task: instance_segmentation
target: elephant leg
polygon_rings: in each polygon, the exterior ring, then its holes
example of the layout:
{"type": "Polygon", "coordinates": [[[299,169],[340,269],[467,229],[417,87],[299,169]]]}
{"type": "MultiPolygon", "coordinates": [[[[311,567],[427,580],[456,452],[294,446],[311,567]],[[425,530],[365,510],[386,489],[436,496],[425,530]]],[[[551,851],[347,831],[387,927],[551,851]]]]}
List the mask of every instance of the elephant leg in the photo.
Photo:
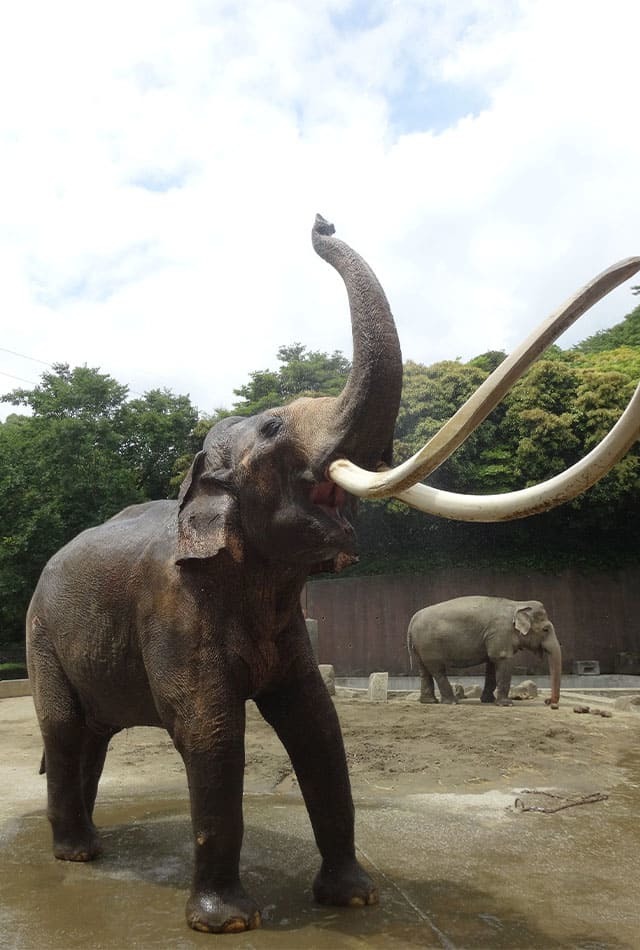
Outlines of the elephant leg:
{"type": "Polygon", "coordinates": [[[511,683],[512,669],[512,657],[501,657],[499,658],[494,658],[494,662],[496,670],[496,705],[505,706],[513,705],[513,701],[509,697],[509,692],[511,683]]]}
{"type": "Polygon", "coordinates": [[[446,669],[443,663],[436,666],[432,665],[430,669],[437,684],[440,694],[440,701],[444,704],[457,704],[457,700],[446,674],[446,669]]]}
{"type": "Polygon", "coordinates": [[[84,751],[89,731],[79,715],[62,723],[48,724],[44,734],[45,760],[47,783],[47,814],[52,828],[54,856],[60,860],[79,861],[90,861],[102,852],[97,831],[91,819],[92,808],[88,808],[84,766],[84,751]]]}
{"type": "Polygon", "coordinates": [[[290,757],[306,804],[322,860],[321,867],[313,883],[314,898],[320,903],[342,906],[360,906],[377,903],[378,893],[374,883],[358,862],[355,855],[354,828],[354,810],[341,731],[335,708],[319,673],[314,666],[299,680],[285,684],[276,691],[264,694],[255,700],[266,721],[274,728],[290,757]]]}
{"type": "Polygon", "coordinates": [[[483,690],[481,696],[481,703],[491,704],[495,703],[496,675],[496,670],[495,665],[492,660],[487,660],[485,671],[485,680],[483,690]]]}
{"type": "Polygon", "coordinates": [[[174,742],[184,761],[189,785],[195,856],[192,889],[186,908],[187,923],[195,930],[214,933],[232,933],[253,929],[261,925],[261,915],[257,906],[244,890],[239,878],[239,863],[243,832],[242,800],[244,767],[244,734],[245,720],[244,703],[226,694],[215,709],[199,715],[191,708],[184,721],[173,723],[172,735],[174,742]]]}
{"type": "Polygon", "coordinates": [[[44,757],[47,785],[47,814],[52,830],[54,856],[60,860],[89,861],[101,853],[101,846],[86,803],[84,789],[84,770],[85,748],[90,735],[81,706],[56,657],[43,651],[34,665],[32,673],[33,692],[44,744],[44,757]],[[46,687],[40,680],[40,669],[46,669],[46,687]]]}
{"type": "Polygon", "coordinates": [[[83,797],[88,817],[91,821],[99,782],[102,773],[109,743],[116,731],[105,734],[98,734],[87,730],[83,749],[82,776],[83,797]]]}
{"type": "Polygon", "coordinates": [[[437,704],[438,701],[435,695],[434,686],[434,680],[429,670],[420,661],[421,682],[420,703],[427,704],[437,704]]]}

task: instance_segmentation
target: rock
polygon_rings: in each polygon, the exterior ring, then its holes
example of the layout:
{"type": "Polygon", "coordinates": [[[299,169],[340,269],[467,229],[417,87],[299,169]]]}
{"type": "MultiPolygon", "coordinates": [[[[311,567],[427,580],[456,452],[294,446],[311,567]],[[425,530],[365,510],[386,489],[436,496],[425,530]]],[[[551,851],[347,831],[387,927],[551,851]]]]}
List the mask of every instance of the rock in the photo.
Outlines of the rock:
{"type": "Polygon", "coordinates": [[[464,691],[464,699],[473,699],[480,698],[482,693],[482,687],[479,685],[474,685],[467,687],[464,691]]]}
{"type": "Polygon", "coordinates": [[[574,713],[581,714],[589,713],[590,711],[590,706],[581,705],[579,706],[574,706],[573,709],[574,713]]]}
{"type": "Polygon", "coordinates": [[[335,673],[333,665],[329,664],[320,664],[318,668],[321,674],[323,680],[328,690],[329,695],[333,696],[336,694],[335,679],[335,673]]]}
{"type": "Polygon", "coordinates": [[[454,696],[457,700],[466,699],[464,687],[458,683],[453,683],[452,686],[454,696]]]}
{"type": "Polygon", "coordinates": [[[538,697],[538,688],[536,683],[532,680],[526,680],[516,686],[511,688],[509,692],[509,698],[522,700],[527,699],[532,699],[538,697]]]}
{"type": "Polygon", "coordinates": [[[388,697],[388,672],[375,672],[370,674],[368,690],[368,699],[372,702],[386,702],[388,697]]]}
{"type": "Polygon", "coordinates": [[[625,696],[621,696],[616,699],[613,707],[619,710],[640,713],[640,695],[629,695],[625,696]]]}

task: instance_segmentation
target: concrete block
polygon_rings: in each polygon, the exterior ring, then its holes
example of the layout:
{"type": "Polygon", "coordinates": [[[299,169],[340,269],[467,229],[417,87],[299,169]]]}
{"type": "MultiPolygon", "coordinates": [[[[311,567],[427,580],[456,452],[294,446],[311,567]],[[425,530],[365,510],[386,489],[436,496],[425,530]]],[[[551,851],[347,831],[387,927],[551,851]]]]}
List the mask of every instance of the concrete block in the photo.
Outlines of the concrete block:
{"type": "Polygon", "coordinates": [[[306,626],[315,659],[318,660],[318,620],[307,618],[305,621],[306,626]]]}
{"type": "Polygon", "coordinates": [[[573,668],[572,672],[576,675],[600,675],[600,670],[599,661],[595,660],[573,660],[573,668]]]}
{"type": "Polygon", "coordinates": [[[29,679],[19,679],[15,680],[0,680],[0,698],[12,698],[32,695],[32,691],[29,679]]]}
{"type": "Polygon", "coordinates": [[[330,664],[319,664],[319,670],[330,695],[332,696],[336,695],[335,676],[334,666],[330,664]]]}
{"type": "Polygon", "coordinates": [[[388,672],[374,672],[369,676],[368,695],[369,702],[386,702],[388,697],[388,672]]]}

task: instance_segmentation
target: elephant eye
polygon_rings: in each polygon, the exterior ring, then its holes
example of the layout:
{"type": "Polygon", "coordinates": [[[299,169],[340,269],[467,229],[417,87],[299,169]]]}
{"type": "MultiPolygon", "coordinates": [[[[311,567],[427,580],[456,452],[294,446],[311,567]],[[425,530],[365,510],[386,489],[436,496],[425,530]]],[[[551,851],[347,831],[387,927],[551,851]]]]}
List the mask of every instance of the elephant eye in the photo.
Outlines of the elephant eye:
{"type": "Polygon", "coordinates": [[[262,425],[260,429],[261,435],[270,438],[275,437],[281,429],[283,425],[283,421],[280,417],[272,416],[267,419],[262,425]]]}

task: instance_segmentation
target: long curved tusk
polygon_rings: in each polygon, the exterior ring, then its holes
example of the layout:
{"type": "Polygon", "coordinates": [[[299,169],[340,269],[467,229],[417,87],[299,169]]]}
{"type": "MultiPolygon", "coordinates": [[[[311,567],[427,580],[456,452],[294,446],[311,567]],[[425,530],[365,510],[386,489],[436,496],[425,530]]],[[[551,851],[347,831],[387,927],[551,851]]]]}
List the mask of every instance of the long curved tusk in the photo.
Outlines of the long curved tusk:
{"type": "MultiPolygon", "coordinates": [[[[399,492],[394,492],[394,496],[408,505],[426,513],[457,520],[481,522],[506,521],[542,512],[570,500],[593,485],[621,459],[640,436],[640,385],[638,385],[622,416],[606,436],[588,455],[565,471],[540,484],[518,491],[495,495],[467,495],[448,492],[420,484],[399,492]]],[[[329,471],[331,479],[351,493],[364,497],[370,497],[367,490],[369,472],[359,469],[347,460],[341,459],[331,464],[329,471]]]]}
{"type": "Polygon", "coordinates": [[[411,458],[394,468],[360,476],[358,494],[369,499],[395,495],[423,479],[445,461],[466,439],[495,407],[540,354],[585,312],[612,290],[640,270],[640,257],[632,257],[619,262],[601,273],[545,320],[510,356],[506,358],[444,426],[411,458]]]}

